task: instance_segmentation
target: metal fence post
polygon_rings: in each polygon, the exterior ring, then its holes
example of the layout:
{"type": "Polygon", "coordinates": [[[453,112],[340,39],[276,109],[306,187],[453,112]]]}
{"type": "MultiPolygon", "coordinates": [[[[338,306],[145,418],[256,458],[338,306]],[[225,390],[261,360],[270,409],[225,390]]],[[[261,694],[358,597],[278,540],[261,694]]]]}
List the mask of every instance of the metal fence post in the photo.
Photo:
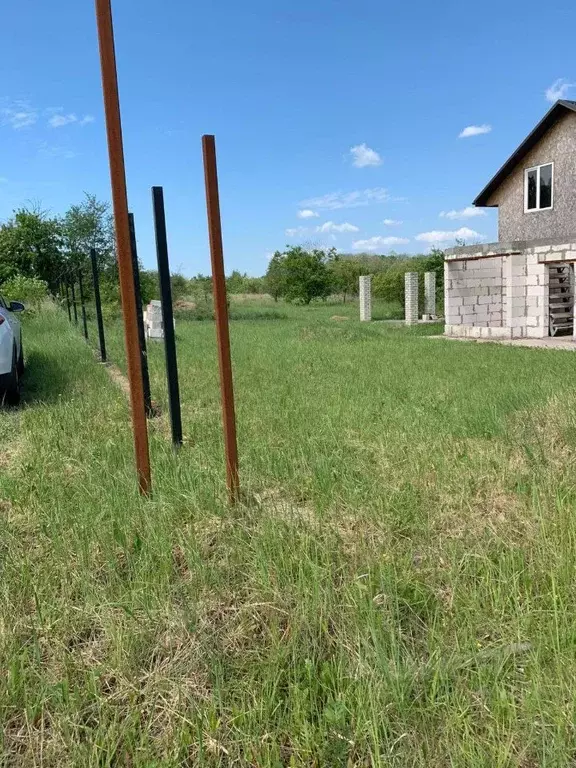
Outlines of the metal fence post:
{"type": "Polygon", "coordinates": [[[92,266],[93,289],[94,291],[96,316],[98,329],[100,352],[101,362],[105,363],[107,359],[103,321],[99,283],[99,279],[97,257],[95,249],[91,248],[90,255],[92,266]]]}
{"type": "Polygon", "coordinates": [[[239,473],[232,368],[230,348],[229,325],[224,265],[215,142],[215,137],[211,135],[203,135],[202,140],[209,236],[211,256],[214,301],[218,347],[222,410],[226,459],[226,471],[229,500],[232,505],[239,499],[239,473]]]}
{"type": "Polygon", "coordinates": [[[133,213],[129,213],[129,224],[132,262],[134,279],[134,289],[136,300],[136,313],[138,325],[138,333],[140,349],[145,408],[147,416],[151,417],[153,413],[151,399],[151,392],[144,325],[143,319],[142,300],[140,278],[140,273],[138,261],[134,219],[133,213]]]}
{"type": "Polygon", "coordinates": [[[96,0],[96,11],[107,138],[114,217],[114,224],[121,299],[130,395],[135,457],[140,492],[148,497],[151,492],[151,473],[146,415],[142,383],[141,360],[138,345],[138,337],[130,245],[126,180],[113,27],[111,0],[96,0]]]}
{"type": "Polygon", "coordinates": [[[162,315],[170,413],[173,445],[178,448],[182,443],[182,429],[178,375],[170,276],[167,242],[163,191],[162,187],[153,187],[152,192],[158,268],[160,286],[162,315]]]}
{"type": "Polygon", "coordinates": [[[66,302],[69,321],[71,324],[72,320],[70,300],[68,280],[64,278],[65,294],[66,302]]]}
{"type": "Polygon", "coordinates": [[[88,335],[87,317],[86,312],[84,293],[83,289],[82,276],[81,269],[78,270],[78,275],[79,293],[80,297],[84,337],[88,341],[89,336],[88,335]]]}
{"type": "Polygon", "coordinates": [[[70,279],[71,294],[74,319],[75,324],[78,325],[78,318],[76,301],[75,290],[73,275],[70,279]]]}

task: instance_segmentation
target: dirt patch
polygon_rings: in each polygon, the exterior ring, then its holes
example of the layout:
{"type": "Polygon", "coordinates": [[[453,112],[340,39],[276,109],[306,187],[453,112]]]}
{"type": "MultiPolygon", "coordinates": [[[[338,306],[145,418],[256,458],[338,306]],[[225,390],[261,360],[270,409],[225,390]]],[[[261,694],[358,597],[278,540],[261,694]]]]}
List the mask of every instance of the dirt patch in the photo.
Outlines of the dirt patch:
{"type": "Polygon", "coordinates": [[[196,302],[191,301],[183,299],[177,299],[174,304],[174,308],[177,310],[193,310],[197,308],[196,302]]]}
{"type": "Polygon", "coordinates": [[[349,319],[349,317],[348,316],[336,315],[332,315],[330,319],[334,321],[348,321],[349,319]]]}

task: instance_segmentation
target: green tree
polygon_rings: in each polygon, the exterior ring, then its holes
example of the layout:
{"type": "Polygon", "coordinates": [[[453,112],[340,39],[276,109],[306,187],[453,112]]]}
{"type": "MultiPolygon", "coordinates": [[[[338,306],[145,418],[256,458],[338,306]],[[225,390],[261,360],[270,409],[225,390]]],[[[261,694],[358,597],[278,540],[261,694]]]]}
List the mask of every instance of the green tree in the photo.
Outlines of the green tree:
{"type": "Polygon", "coordinates": [[[180,273],[175,273],[171,275],[171,289],[173,302],[190,294],[190,281],[180,273]]]}
{"type": "Polygon", "coordinates": [[[113,218],[110,211],[110,206],[108,202],[98,200],[95,195],[86,193],[83,202],[71,206],[62,219],[62,226],[63,242],[67,260],[76,265],[84,263],[89,256],[90,249],[94,248],[97,252],[99,265],[101,269],[109,270],[115,273],[116,267],[113,218]]]}
{"type": "Polygon", "coordinates": [[[356,295],[358,291],[358,280],[361,275],[366,274],[371,274],[370,270],[366,269],[362,261],[354,256],[337,256],[329,262],[329,267],[331,278],[332,290],[343,295],[343,303],[346,303],[346,299],[347,295],[356,295]]]}
{"type": "Polygon", "coordinates": [[[285,296],[286,288],[286,272],[284,264],[284,256],[281,252],[276,251],[270,261],[268,267],[264,280],[266,290],[277,302],[280,297],[285,296]]]}
{"type": "Polygon", "coordinates": [[[63,268],[64,260],[62,252],[62,232],[60,222],[38,206],[23,208],[14,211],[14,217],[0,227],[0,283],[17,275],[35,278],[46,282],[52,290],[56,287],[57,279],[63,268]]]}
{"type": "Polygon", "coordinates": [[[331,293],[331,285],[330,274],[327,267],[327,261],[334,252],[313,248],[308,250],[300,246],[288,247],[285,253],[281,254],[278,260],[281,264],[284,277],[284,295],[287,301],[308,304],[315,298],[325,298],[331,293]]]}
{"type": "Polygon", "coordinates": [[[238,270],[234,270],[226,279],[226,285],[228,293],[233,294],[237,294],[246,293],[246,284],[248,279],[246,274],[241,274],[238,270]]]}

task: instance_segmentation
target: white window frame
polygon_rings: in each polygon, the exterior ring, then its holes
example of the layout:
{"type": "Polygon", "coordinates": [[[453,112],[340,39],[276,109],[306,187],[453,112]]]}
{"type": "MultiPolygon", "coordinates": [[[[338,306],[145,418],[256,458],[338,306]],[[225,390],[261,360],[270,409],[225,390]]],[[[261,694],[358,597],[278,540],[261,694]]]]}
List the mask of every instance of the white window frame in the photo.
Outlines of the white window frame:
{"type": "Polygon", "coordinates": [[[547,162],[525,169],[524,174],[524,213],[533,213],[543,211],[552,210],[554,206],[554,179],[555,175],[554,170],[554,162],[547,162]],[[551,205],[545,208],[540,208],[540,173],[541,167],[551,166],[552,170],[551,185],[551,205]],[[528,208],[528,172],[537,171],[536,196],[536,202],[537,204],[535,208],[528,208]]]}

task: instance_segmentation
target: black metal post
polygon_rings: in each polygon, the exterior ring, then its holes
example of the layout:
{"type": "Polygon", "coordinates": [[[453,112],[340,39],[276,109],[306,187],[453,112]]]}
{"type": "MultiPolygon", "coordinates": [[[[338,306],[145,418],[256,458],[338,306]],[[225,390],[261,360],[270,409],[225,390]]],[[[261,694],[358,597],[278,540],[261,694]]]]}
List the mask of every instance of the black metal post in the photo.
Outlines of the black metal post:
{"type": "Polygon", "coordinates": [[[72,298],[72,303],[74,319],[75,324],[78,325],[78,318],[76,301],[74,281],[73,276],[70,279],[71,294],[72,298]]]}
{"type": "Polygon", "coordinates": [[[84,337],[88,341],[89,336],[88,335],[87,317],[86,312],[84,293],[83,289],[82,276],[81,269],[78,270],[78,275],[79,293],[80,297],[84,337]]]}
{"type": "Polygon", "coordinates": [[[155,229],[158,268],[159,276],[167,377],[172,436],[173,443],[176,448],[182,444],[182,428],[176,350],[169,264],[167,242],[163,191],[162,187],[153,187],[152,191],[155,229]]]}
{"type": "Polygon", "coordinates": [[[134,280],[134,289],[136,300],[136,312],[138,327],[138,334],[142,366],[142,372],[145,410],[148,417],[153,415],[151,399],[151,392],[145,334],[143,318],[142,301],[139,269],[135,231],[134,217],[132,213],[129,213],[129,222],[130,240],[132,260],[134,280]]]}
{"type": "Polygon", "coordinates": [[[69,289],[68,280],[66,279],[64,280],[65,290],[65,294],[67,307],[67,311],[69,319],[69,322],[72,322],[71,309],[70,300],[69,289]]]}
{"type": "Polygon", "coordinates": [[[99,285],[99,277],[96,251],[93,247],[90,252],[90,256],[92,265],[92,272],[96,314],[99,339],[100,352],[101,362],[105,363],[107,359],[103,321],[101,301],[99,285]]]}

